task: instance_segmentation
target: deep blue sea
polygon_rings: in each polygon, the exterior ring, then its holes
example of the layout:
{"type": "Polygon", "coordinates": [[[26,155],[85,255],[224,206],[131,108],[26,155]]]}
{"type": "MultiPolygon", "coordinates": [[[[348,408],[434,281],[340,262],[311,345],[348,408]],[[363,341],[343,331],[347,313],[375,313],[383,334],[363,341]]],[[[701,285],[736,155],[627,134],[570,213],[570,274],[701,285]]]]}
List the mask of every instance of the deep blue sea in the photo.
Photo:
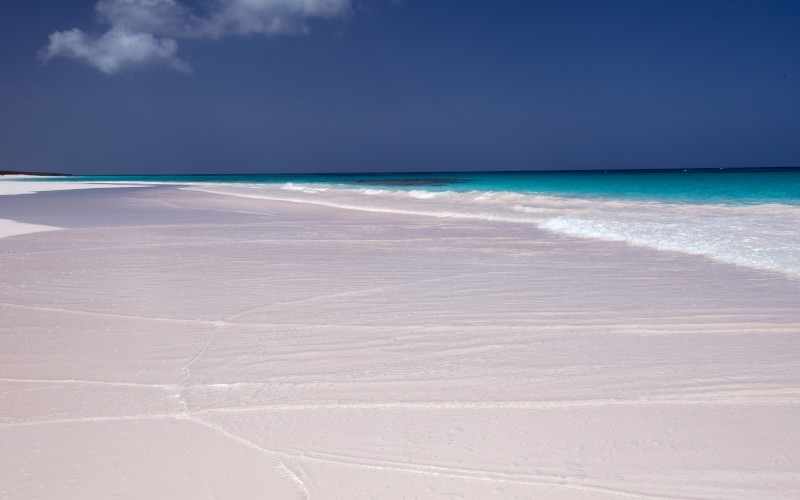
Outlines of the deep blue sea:
{"type": "Polygon", "coordinates": [[[591,238],[704,256],[724,262],[800,276],[800,168],[776,169],[664,170],[547,172],[481,172],[374,174],[141,176],[77,176],[62,179],[66,181],[168,183],[181,185],[185,188],[230,195],[314,204],[361,210],[528,224],[557,233],[584,238],[591,238]]]}
{"type": "Polygon", "coordinates": [[[387,189],[467,192],[472,191],[502,191],[568,197],[695,203],[704,204],[754,204],[771,203],[800,204],[800,168],[779,169],[632,170],[549,172],[469,172],[423,173],[313,174],[172,175],[124,176],[77,176],[62,179],[69,181],[136,182],[275,184],[324,184],[344,188],[373,187],[387,189]]]}

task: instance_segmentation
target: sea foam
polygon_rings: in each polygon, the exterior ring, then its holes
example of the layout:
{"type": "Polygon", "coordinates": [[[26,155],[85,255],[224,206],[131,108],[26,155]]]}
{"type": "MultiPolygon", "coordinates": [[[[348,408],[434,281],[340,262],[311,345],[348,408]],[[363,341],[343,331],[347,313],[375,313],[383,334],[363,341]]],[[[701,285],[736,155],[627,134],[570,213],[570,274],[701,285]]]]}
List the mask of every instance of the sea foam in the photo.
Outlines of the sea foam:
{"type": "Polygon", "coordinates": [[[366,211],[532,224],[542,229],[569,236],[621,242],[639,246],[703,256],[724,262],[800,276],[800,231],[800,206],[778,204],[734,206],[623,200],[606,200],[560,197],[500,191],[483,191],[461,192],[448,191],[351,189],[334,187],[326,188],[290,183],[284,186],[265,184],[211,184],[190,188],[210,192],[283,201],[306,203],[366,211]]]}

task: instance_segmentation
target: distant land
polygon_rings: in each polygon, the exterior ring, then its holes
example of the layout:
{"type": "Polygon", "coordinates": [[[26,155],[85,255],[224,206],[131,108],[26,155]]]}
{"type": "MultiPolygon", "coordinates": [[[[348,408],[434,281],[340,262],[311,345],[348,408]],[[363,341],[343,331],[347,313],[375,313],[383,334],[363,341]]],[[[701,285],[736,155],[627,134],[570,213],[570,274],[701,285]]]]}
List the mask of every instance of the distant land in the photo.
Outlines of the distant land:
{"type": "Polygon", "coordinates": [[[71,176],[71,174],[58,173],[48,172],[28,172],[18,171],[0,170],[0,176],[5,175],[21,175],[44,176],[71,176]]]}
{"type": "MultiPolygon", "coordinates": [[[[215,173],[181,174],[172,173],[156,174],[143,174],[139,173],[121,174],[101,174],[44,172],[0,170],[0,176],[9,175],[47,176],[109,177],[134,176],[151,177],[155,175],[188,177],[195,176],[201,177],[216,176],[277,176],[332,175],[345,177],[350,176],[358,177],[363,176],[371,176],[390,177],[394,175],[411,175],[442,174],[453,173],[464,174],[501,173],[518,173],[567,174],[579,173],[630,174],[654,173],[689,172],[775,172],[800,170],[800,166],[757,166],[753,167],[737,167],[653,168],[623,168],[619,169],[609,168],[570,169],[558,170],[543,169],[529,170],[517,170],[507,171],[503,170],[485,171],[480,170],[458,171],[413,171],[359,172],[317,172],[291,173],[287,172],[235,173],[215,173]]],[[[403,179],[396,185],[414,185],[421,181],[433,181],[444,184],[464,181],[453,179],[429,179],[403,179]]],[[[364,183],[369,181],[359,180],[353,182],[364,183]]]]}

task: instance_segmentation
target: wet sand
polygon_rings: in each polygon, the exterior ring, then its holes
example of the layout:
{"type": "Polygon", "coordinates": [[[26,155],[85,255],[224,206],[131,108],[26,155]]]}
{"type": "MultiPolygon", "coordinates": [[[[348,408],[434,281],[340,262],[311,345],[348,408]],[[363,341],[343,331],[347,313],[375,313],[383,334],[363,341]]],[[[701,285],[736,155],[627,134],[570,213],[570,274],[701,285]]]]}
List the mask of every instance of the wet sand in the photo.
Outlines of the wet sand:
{"type": "Polygon", "coordinates": [[[45,192],[0,197],[0,218],[61,229],[0,237],[0,471],[0,496],[7,498],[258,498],[373,499],[800,498],[800,313],[800,279],[714,262],[704,258],[553,235],[525,225],[368,213],[187,191],[170,186],[45,192]]]}

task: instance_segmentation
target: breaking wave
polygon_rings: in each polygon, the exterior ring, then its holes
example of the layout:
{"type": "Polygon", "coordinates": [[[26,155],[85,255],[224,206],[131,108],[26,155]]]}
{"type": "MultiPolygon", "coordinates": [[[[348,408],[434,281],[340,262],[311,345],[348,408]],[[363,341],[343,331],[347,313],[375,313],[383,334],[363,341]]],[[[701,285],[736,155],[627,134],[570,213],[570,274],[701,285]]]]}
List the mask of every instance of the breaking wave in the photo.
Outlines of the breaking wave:
{"type": "Polygon", "coordinates": [[[724,262],[800,276],[800,206],[776,204],[734,206],[646,201],[569,198],[501,191],[473,191],[469,192],[377,189],[357,189],[288,183],[282,185],[270,184],[203,184],[185,188],[215,193],[282,201],[306,203],[366,211],[532,224],[542,229],[575,237],[624,242],[634,245],[704,256],[724,262]]]}

